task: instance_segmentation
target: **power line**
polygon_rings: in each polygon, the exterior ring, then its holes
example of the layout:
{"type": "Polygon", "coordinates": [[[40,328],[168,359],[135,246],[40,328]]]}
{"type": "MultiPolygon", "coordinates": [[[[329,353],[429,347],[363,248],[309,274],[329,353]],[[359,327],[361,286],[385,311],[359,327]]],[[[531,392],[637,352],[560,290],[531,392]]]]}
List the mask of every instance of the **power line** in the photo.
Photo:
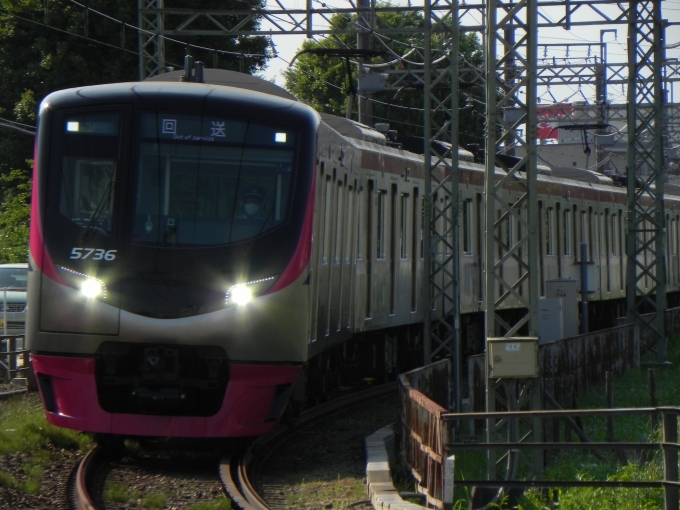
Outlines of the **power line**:
{"type": "Polygon", "coordinates": [[[13,130],[27,135],[34,136],[36,128],[33,126],[23,124],[6,119],[0,117],[0,127],[13,130]]]}

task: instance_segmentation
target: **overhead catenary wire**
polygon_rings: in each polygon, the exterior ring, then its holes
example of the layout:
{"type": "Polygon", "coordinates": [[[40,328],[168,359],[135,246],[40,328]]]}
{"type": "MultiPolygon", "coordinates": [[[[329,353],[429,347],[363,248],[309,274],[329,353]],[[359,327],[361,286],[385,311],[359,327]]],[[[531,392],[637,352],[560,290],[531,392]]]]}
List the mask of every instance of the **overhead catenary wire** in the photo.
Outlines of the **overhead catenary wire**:
{"type": "Polygon", "coordinates": [[[36,131],[35,126],[19,123],[8,119],[0,118],[0,127],[13,130],[24,134],[34,136],[36,131]]]}

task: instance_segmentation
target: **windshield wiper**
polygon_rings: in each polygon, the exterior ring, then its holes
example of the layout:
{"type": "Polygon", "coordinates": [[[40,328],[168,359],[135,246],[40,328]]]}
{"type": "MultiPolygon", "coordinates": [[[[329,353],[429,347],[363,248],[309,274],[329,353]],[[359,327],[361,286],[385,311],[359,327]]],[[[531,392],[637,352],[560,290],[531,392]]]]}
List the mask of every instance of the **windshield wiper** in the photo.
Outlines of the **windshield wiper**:
{"type": "Polygon", "coordinates": [[[82,240],[88,240],[96,229],[100,230],[105,235],[109,235],[98,224],[99,221],[102,215],[105,210],[105,206],[110,198],[114,182],[114,180],[110,180],[100,200],[92,214],[88,222],[82,235],[82,240]]]}

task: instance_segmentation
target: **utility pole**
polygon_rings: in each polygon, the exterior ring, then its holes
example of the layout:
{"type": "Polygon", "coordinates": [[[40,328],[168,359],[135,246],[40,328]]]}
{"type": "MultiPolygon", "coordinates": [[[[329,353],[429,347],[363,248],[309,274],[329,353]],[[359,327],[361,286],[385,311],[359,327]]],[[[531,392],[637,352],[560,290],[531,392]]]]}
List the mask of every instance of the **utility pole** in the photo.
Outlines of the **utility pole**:
{"type": "MultiPolygon", "coordinates": [[[[596,71],[596,95],[598,106],[598,123],[602,124],[595,134],[601,136],[606,134],[606,130],[608,118],[607,69],[607,47],[604,41],[604,35],[609,32],[617,36],[617,29],[604,29],[600,31],[600,61],[596,71]]],[[[595,143],[597,164],[596,169],[600,172],[604,172],[604,166],[605,154],[596,137],[595,143]]]]}
{"type": "MultiPolygon", "coordinates": [[[[372,33],[374,21],[372,14],[374,0],[359,0],[357,4],[359,8],[358,13],[358,23],[361,28],[357,35],[357,46],[359,50],[368,50],[372,49],[372,33]]],[[[360,123],[371,126],[373,125],[373,105],[371,99],[372,94],[367,92],[361,92],[362,76],[365,70],[364,65],[371,61],[364,57],[358,59],[357,74],[357,81],[359,85],[360,94],[358,103],[359,119],[360,123]]]]}

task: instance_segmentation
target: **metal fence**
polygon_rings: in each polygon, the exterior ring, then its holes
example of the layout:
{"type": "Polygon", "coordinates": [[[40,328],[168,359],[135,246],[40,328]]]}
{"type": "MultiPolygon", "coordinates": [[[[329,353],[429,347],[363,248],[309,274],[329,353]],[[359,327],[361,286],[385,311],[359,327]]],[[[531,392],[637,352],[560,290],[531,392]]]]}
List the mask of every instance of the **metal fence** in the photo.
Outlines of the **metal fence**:
{"type": "MultiPolygon", "coordinates": [[[[494,413],[449,413],[409,383],[413,373],[400,375],[400,387],[402,407],[402,452],[413,476],[418,484],[418,491],[424,494],[429,507],[443,508],[444,465],[442,460],[451,455],[460,456],[463,452],[470,451],[506,450],[509,455],[524,450],[540,450],[547,454],[551,451],[580,450],[590,451],[598,462],[604,460],[603,449],[616,452],[617,457],[625,459],[627,452],[663,452],[663,479],[639,481],[621,480],[571,480],[509,479],[492,480],[480,479],[459,479],[454,481],[454,485],[459,486],[508,490],[514,488],[598,487],[655,488],[664,490],[664,506],[666,510],[677,509],[680,486],[678,482],[678,423],[679,407],[656,407],[628,409],[525,411],[494,413]],[[542,426],[542,430],[551,430],[551,441],[507,443],[495,443],[467,441],[454,442],[454,428],[460,427],[460,423],[496,420],[533,420],[538,418],[543,422],[553,422],[553,427],[542,426]],[[663,436],[660,442],[590,441],[574,422],[582,418],[601,418],[605,420],[630,416],[648,416],[652,425],[661,417],[663,436]],[[579,431],[581,442],[571,442],[571,429],[579,431]],[[555,424],[563,423],[562,433],[555,433],[555,424]]],[[[429,380],[428,372],[439,373],[448,370],[440,363],[436,366],[429,366],[419,370],[415,378],[420,381],[429,380]]]]}
{"type": "Polygon", "coordinates": [[[15,379],[27,378],[29,367],[29,356],[24,347],[24,335],[0,335],[0,382],[9,382],[15,379]]]}
{"type": "MultiPolygon", "coordinates": [[[[604,374],[609,371],[618,377],[630,369],[640,365],[640,340],[639,325],[630,324],[609,329],[539,345],[539,369],[545,389],[558,401],[563,408],[573,408],[576,404],[576,398],[594,386],[604,382],[604,374]]],[[[485,399],[486,385],[484,363],[484,354],[468,358],[469,410],[473,412],[485,412],[485,399]]]]}
{"type": "Polygon", "coordinates": [[[648,481],[614,481],[604,480],[582,481],[560,480],[455,480],[456,485],[493,488],[532,487],[643,487],[664,489],[665,509],[678,509],[678,453],[677,420],[680,408],[655,407],[625,409],[575,410],[576,398],[595,385],[603,383],[607,372],[619,376],[640,364],[640,332],[635,324],[620,327],[545,344],[539,346],[539,363],[543,389],[550,398],[552,406],[566,408],[547,411],[516,411],[490,414],[483,412],[485,399],[484,358],[479,356],[469,362],[469,413],[450,413],[444,408],[450,401],[449,384],[442,381],[451,375],[447,359],[400,376],[402,415],[401,429],[402,449],[407,464],[429,506],[443,508],[443,458],[472,450],[507,450],[508,454],[522,450],[542,450],[546,456],[552,451],[568,449],[592,451],[599,461],[603,459],[602,450],[611,450],[621,455],[627,451],[663,451],[664,479],[648,481]],[[604,442],[591,442],[577,424],[580,419],[598,417],[605,420],[636,415],[649,416],[653,425],[661,416],[663,427],[663,439],[658,442],[615,442],[609,438],[604,442]],[[469,439],[484,429],[491,419],[541,419],[544,435],[540,441],[490,444],[469,439]],[[464,430],[468,430],[466,441],[454,442],[454,438],[461,439],[464,430]],[[574,431],[582,442],[571,442],[571,435],[574,431]]]}

